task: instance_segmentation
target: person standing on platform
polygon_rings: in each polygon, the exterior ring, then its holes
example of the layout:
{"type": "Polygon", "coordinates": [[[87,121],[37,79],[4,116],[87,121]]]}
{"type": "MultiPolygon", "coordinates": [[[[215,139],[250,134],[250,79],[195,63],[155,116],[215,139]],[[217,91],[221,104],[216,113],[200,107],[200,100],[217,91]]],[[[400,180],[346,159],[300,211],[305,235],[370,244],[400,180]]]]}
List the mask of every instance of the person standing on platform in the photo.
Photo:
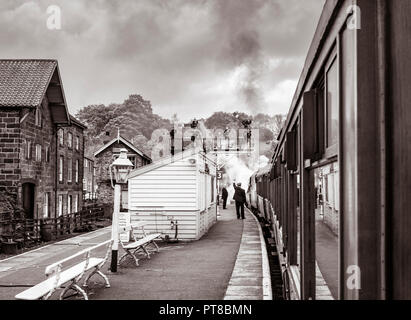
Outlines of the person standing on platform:
{"type": "Polygon", "coordinates": [[[228,192],[226,188],[227,187],[223,187],[222,192],[223,205],[223,209],[226,209],[226,207],[228,196],[228,192]]]}
{"type": "Polygon", "coordinates": [[[247,204],[245,190],[241,188],[241,183],[238,183],[236,187],[236,185],[234,182],[233,184],[235,191],[233,199],[235,200],[236,206],[237,219],[245,219],[244,212],[244,204],[247,204]]]}

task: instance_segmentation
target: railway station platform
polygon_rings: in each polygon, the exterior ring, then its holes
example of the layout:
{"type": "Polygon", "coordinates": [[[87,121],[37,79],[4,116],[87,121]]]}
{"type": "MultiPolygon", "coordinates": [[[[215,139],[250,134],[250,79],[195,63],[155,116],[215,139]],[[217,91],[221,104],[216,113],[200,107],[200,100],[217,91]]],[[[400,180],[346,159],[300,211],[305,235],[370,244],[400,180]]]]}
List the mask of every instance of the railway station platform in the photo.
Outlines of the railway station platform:
{"type": "MultiPolygon", "coordinates": [[[[103,282],[98,278],[92,278],[87,292],[90,300],[244,300],[248,299],[261,300],[270,298],[270,281],[264,268],[265,243],[257,222],[252,214],[247,211],[246,220],[236,220],[235,207],[232,203],[224,211],[220,206],[220,215],[216,224],[198,241],[169,244],[165,243],[160,245],[160,252],[152,255],[151,259],[141,259],[137,268],[130,260],[119,266],[117,274],[108,271],[110,261],[102,268],[111,283],[111,288],[104,288],[103,282]]],[[[0,261],[0,300],[13,300],[15,295],[44,280],[44,269],[49,265],[88,247],[93,246],[110,238],[111,227],[109,227],[52,244],[0,261]]],[[[59,292],[55,292],[50,299],[58,299],[59,292]]],[[[101,248],[99,254],[104,255],[105,249],[101,248]]],[[[80,299],[80,296],[73,296],[68,299],[80,299]]]]}

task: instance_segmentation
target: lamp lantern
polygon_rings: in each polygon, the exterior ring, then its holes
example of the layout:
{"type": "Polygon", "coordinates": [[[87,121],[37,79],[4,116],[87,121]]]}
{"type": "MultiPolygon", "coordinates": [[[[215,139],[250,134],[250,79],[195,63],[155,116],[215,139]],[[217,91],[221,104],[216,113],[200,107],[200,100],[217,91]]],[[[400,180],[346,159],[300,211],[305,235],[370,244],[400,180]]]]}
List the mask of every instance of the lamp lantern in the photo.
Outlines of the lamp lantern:
{"type": "Polygon", "coordinates": [[[133,164],[127,157],[127,149],[123,148],[120,150],[120,154],[119,156],[112,164],[112,172],[113,170],[115,180],[117,184],[123,184],[127,183],[127,179],[130,172],[133,166],[133,164]]]}

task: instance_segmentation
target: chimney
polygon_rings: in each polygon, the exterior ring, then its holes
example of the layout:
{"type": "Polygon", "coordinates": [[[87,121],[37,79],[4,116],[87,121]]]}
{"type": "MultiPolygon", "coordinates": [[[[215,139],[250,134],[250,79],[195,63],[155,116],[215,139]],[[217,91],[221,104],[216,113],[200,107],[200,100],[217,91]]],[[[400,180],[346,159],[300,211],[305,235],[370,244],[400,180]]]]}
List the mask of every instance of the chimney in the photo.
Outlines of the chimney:
{"type": "Polygon", "coordinates": [[[104,145],[110,142],[111,141],[110,137],[110,133],[111,132],[107,131],[106,130],[103,142],[104,145]]]}

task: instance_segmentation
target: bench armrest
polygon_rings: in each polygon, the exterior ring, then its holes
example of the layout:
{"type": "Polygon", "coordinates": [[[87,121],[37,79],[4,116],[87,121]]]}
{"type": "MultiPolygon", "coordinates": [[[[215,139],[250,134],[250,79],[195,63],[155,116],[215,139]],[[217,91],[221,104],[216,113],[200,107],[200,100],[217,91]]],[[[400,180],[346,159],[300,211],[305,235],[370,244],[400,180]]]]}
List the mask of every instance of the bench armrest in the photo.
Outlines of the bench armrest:
{"type": "Polygon", "coordinates": [[[110,239],[92,247],[84,249],[73,255],[61,260],[46,267],[45,272],[46,276],[47,276],[54,272],[60,264],[60,268],[66,262],[94,250],[102,246],[109,244],[109,247],[111,247],[112,241],[114,240],[110,239]]]}

